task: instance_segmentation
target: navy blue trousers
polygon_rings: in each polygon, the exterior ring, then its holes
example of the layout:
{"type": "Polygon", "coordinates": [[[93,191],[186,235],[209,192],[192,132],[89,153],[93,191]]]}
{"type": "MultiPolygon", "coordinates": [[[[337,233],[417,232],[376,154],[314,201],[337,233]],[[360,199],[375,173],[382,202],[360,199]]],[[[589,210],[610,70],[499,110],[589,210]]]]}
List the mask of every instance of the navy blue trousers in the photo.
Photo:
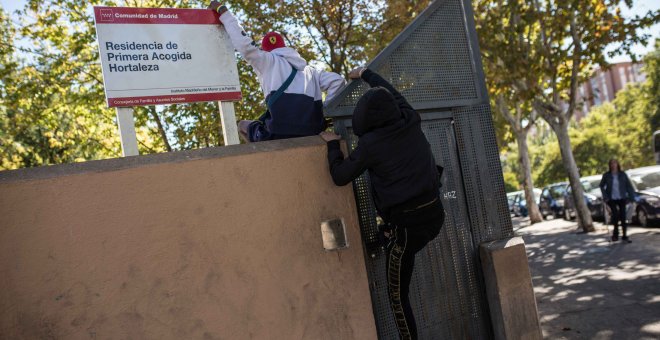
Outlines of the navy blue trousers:
{"type": "Polygon", "coordinates": [[[250,142],[255,142],[271,140],[292,138],[303,137],[302,135],[293,135],[277,134],[271,133],[261,121],[252,121],[248,127],[248,137],[250,142]]]}

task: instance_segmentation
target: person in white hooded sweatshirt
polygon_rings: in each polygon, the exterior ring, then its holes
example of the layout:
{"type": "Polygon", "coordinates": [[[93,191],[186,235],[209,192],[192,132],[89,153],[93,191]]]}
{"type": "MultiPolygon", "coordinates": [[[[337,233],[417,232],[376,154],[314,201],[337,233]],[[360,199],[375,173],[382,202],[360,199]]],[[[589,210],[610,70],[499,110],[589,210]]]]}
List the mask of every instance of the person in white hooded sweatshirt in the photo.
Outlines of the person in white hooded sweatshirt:
{"type": "Polygon", "coordinates": [[[269,111],[256,121],[242,121],[238,123],[239,131],[244,139],[251,142],[316,135],[326,128],[322,110],[322,92],[327,92],[326,100],[332,98],[345,83],[344,78],[338,74],[315,69],[307,64],[297,51],[285,45],[284,40],[279,33],[270,32],[263,38],[261,49],[249,38],[232,13],[217,1],[211,1],[209,8],[219,13],[221,22],[228,34],[234,47],[251,66],[257,74],[269,111]],[[280,96],[276,94],[281,87],[286,87],[280,96]]]}

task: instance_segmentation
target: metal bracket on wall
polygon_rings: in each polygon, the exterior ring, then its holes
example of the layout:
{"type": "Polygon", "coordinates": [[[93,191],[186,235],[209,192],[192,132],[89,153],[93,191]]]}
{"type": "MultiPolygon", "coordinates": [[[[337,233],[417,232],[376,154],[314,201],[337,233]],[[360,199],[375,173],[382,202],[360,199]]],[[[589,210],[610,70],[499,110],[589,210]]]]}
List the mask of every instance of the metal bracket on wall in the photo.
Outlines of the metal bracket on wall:
{"type": "Polygon", "coordinates": [[[332,251],[344,249],[348,248],[349,244],[347,239],[345,225],[344,220],[340,218],[328,220],[321,222],[321,232],[322,236],[323,246],[326,251],[332,251]]]}

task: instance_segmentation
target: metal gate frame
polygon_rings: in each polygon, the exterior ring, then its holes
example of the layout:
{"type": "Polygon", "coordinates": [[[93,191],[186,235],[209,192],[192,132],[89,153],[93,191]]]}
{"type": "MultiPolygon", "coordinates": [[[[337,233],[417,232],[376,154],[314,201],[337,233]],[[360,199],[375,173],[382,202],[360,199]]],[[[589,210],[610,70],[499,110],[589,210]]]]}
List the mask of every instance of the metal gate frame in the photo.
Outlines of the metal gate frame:
{"type": "MultiPolygon", "coordinates": [[[[436,161],[445,167],[442,182],[443,203],[448,214],[441,234],[418,254],[410,292],[411,301],[417,321],[420,339],[459,338],[483,339],[493,337],[477,245],[483,242],[511,237],[513,232],[505,195],[502,172],[481,61],[470,0],[437,0],[422,13],[367,66],[390,81],[422,116],[422,128],[432,148],[436,161]]],[[[359,218],[375,321],[380,339],[397,339],[398,335],[387,297],[384,253],[377,241],[376,215],[367,172],[353,182],[359,218]]],[[[357,144],[357,137],[352,134],[351,117],[356,101],[369,88],[363,81],[353,81],[325,106],[326,116],[333,118],[335,131],[346,139],[350,150],[357,144]]]]}

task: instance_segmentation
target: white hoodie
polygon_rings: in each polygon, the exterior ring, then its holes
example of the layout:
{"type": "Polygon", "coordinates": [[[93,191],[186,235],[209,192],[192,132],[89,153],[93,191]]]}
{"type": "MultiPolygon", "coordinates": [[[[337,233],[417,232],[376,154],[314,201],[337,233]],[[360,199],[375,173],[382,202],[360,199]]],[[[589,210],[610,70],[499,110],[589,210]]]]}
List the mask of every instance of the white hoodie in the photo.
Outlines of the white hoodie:
{"type": "Polygon", "coordinates": [[[315,69],[307,64],[297,51],[289,47],[278,48],[268,52],[261,50],[247,35],[231,12],[227,11],[219,17],[229,35],[234,47],[253,68],[258,76],[263,93],[267,97],[278,89],[290,75],[293,67],[298,70],[292,82],[281,97],[270,107],[271,119],[266,121],[266,126],[272,133],[287,135],[316,135],[324,129],[324,122],[322,110],[322,92],[327,91],[327,99],[331,99],[345,83],[343,77],[338,74],[315,69]]]}

